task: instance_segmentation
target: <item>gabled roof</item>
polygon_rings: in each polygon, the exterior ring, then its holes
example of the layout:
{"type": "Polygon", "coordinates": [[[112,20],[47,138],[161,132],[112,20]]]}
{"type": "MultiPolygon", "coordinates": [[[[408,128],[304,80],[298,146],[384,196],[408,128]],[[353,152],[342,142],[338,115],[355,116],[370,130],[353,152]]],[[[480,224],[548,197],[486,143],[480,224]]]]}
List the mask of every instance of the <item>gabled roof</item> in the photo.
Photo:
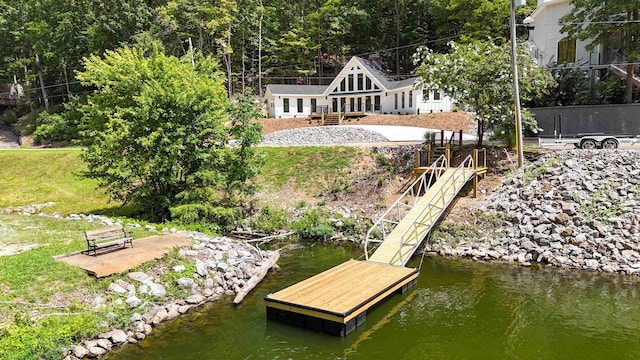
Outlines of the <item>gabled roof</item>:
{"type": "Polygon", "coordinates": [[[381,91],[383,92],[401,88],[413,86],[417,78],[413,77],[399,81],[394,79],[383,69],[376,63],[360,57],[354,56],[347,63],[329,86],[323,85],[300,85],[278,84],[271,84],[267,85],[267,93],[278,96],[287,95],[328,96],[344,77],[343,73],[349,68],[360,64],[364,70],[371,75],[373,81],[380,86],[380,90],[376,90],[376,92],[381,91]]]}
{"type": "Polygon", "coordinates": [[[387,90],[391,90],[404,87],[411,86],[415,83],[416,77],[412,77],[407,79],[401,80],[396,80],[392,78],[389,74],[376,63],[366,59],[359,57],[355,57],[380,84],[387,90]]]}
{"type": "Polygon", "coordinates": [[[271,91],[272,94],[277,95],[322,95],[328,87],[325,85],[301,85],[279,84],[268,84],[267,87],[267,91],[271,91]]]}

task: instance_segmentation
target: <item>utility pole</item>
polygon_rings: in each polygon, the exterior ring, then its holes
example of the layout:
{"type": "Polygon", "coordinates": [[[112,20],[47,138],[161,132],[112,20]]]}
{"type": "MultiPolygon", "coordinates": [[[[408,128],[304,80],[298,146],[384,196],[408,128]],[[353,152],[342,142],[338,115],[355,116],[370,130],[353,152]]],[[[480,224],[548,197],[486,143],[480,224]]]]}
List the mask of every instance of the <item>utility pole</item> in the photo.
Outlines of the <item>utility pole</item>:
{"type": "Polygon", "coordinates": [[[512,72],[513,76],[513,86],[515,106],[515,125],[516,137],[517,159],[518,168],[522,167],[524,162],[523,149],[522,123],[521,108],[519,93],[518,71],[517,66],[517,54],[516,29],[515,6],[522,6],[526,5],[526,0],[510,0],[510,19],[511,41],[512,72]]]}

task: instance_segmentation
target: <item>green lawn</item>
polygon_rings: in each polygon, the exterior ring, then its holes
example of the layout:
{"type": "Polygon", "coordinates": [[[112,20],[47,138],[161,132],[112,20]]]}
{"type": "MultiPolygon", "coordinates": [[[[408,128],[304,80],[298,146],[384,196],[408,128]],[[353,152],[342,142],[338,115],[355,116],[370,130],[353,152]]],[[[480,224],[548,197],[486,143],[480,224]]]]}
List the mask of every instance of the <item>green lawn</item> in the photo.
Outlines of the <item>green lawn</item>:
{"type": "Polygon", "coordinates": [[[345,172],[350,172],[352,160],[367,154],[365,150],[353,147],[320,147],[310,146],[308,147],[264,147],[259,149],[266,154],[266,163],[261,174],[258,178],[258,182],[267,188],[279,189],[291,180],[297,189],[317,189],[332,183],[335,179],[343,176],[345,172]]]}
{"type": "MultiPolygon", "coordinates": [[[[85,170],[85,165],[80,159],[80,150],[9,150],[0,152],[0,166],[3,170],[0,174],[0,207],[15,206],[55,202],[54,206],[44,209],[46,213],[58,212],[63,215],[74,213],[91,213],[112,216],[125,216],[131,214],[132,208],[123,208],[117,203],[109,203],[107,195],[97,187],[97,181],[80,178],[81,171],[85,170]]],[[[255,180],[267,189],[278,190],[290,181],[298,189],[313,190],[325,187],[350,171],[352,160],[366,154],[366,150],[350,147],[263,147],[258,149],[266,155],[266,162],[262,174],[255,180]]]]}
{"type": "Polygon", "coordinates": [[[125,215],[127,209],[120,209],[119,204],[109,203],[105,193],[97,189],[97,184],[94,180],[82,179],[79,175],[86,167],[79,158],[80,150],[8,150],[0,152],[0,166],[3,170],[0,174],[0,207],[17,206],[50,202],[55,202],[54,206],[47,208],[45,212],[49,213],[58,212],[63,215],[74,213],[101,213],[107,215],[125,215]]]}

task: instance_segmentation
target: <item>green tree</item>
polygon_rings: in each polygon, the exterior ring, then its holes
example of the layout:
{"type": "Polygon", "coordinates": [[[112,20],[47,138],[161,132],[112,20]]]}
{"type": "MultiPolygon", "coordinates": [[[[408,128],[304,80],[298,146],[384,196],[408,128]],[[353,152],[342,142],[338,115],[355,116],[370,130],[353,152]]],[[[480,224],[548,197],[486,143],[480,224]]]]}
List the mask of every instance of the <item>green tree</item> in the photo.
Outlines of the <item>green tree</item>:
{"type": "MultiPolygon", "coordinates": [[[[450,43],[451,50],[450,54],[438,54],[426,49],[421,49],[415,55],[418,66],[415,72],[420,78],[420,83],[428,88],[438,88],[459,101],[472,107],[479,121],[478,132],[478,146],[481,146],[485,130],[492,129],[498,137],[503,134],[506,140],[515,128],[513,91],[510,54],[510,44],[496,45],[492,40],[481,42],[477,41],[467,44],[450,43]]],[[[523,103],[547,91],[548,87],[553,85],[554,81],[548,70],[536,65],[525,44],[519,44],[518,51],[520,96],[523,103]]],[[[535,132],[538,128],[535,120],[528,112],[523,111],[523,129],[535,132]]]]}
{"type": "MultiPolygon", "coordinates": [[[[82,157],[88,166],[87,177],[97,179],[114,200],[137,204],[145,214],[154,219],[169,219],[173,208],[181,205],[198,203],[199,208],[173,212],[175,217],[197,221],[204,217],[229,220],[231,210],[224,209],[222,192],[225,184],[232,183],[237,174],[229,172],[230,163],[236,162],[227,146],[229,130],[225,125],[231,119],[228,110],[230,105],[223,84],[223,78],[214,59],[197,54],[195,68],[188,58],[181,60],[155,51],[145,57],[143,50],[125,48],[106,52],[104,58],[92,56],[84,60],[85,69],[76,76],[83,84],[97,88],[82,109],[85,126],[83,133],[88,140],[88,146],[82,157]]],[[[247,182],[253,172],[238,178],[247,182]]],[[[257,141],[246,142],[248,147],[257,141]]]]}
{"type": "Polygon", "coordinates": [[[593,49],[597,45],[607,45],[619,49],[619,53],[623,56],[621,60],[627,64],[626,73],[627,71],[626,86],[624,101],[629,104],[633,98],[633,77],[636,67],[636,63],[640,57],[640,10],[640,0],[613,0],[609,1],[583,0],[573,0],[571,3],[573,7],[570,13],[561,18],[562,27],[561,31],[570,37],[582,40],[591,40],[587,50],[593,49]]]}

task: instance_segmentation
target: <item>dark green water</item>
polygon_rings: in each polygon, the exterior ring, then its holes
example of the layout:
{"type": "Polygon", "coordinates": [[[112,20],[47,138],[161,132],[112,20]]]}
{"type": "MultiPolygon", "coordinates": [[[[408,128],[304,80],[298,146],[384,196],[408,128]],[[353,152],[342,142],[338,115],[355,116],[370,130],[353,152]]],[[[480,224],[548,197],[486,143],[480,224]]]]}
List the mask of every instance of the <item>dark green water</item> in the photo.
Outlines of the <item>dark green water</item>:
{"type": "MultiPolygon", "coordinates": [[[[417,286],[404,295],[395,295],[368,312],[366,324],[344,338],[328,336],[266,320],[263,297],[351,258],[358,258],[362,250],[329,246],[315,246],[284,254],[280,261],[281,269],[272,273],[240,306],[233,308],[230,299],[207,305],[202,310],[186,315],[155,330],[153,334],[138,345],[129,345],[109,355],[108,359],[344,359],[640,359],[640,282],[634,278],[482,264],[459,260],[425,259],[417,286]]],[[[417,259],[410,266],[420,266],[417,259]]]]}

